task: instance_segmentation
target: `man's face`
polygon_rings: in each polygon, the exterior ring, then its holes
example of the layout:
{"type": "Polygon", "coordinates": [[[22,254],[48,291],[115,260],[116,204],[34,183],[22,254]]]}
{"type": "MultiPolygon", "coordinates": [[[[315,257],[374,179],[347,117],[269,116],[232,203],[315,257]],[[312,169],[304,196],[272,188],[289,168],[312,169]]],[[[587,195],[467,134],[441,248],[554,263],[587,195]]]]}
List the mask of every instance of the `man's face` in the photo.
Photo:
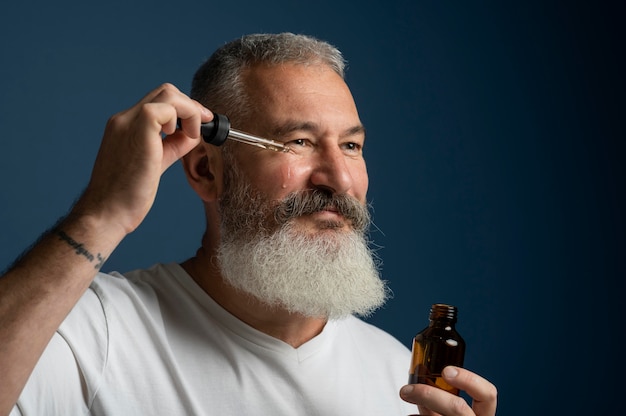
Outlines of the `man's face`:
{"type": "Polygon", "coordinates": [[[364,132],[351,96],[343,80],[328,68],[319,67],[287,66],[257,68],[247,74],[245,81],[257,114],[235,128],[284,142],[293,150],[288,153],[279,153],[238,144],[224,159],[224,186],[220,204],[222,223],[218,259],[224,279],[237,289],[253,295],[268,305],[279,306],[291,312],[314,317],[339,317],[354,313],[366,315],[382,304],[386,297],[385,283],[380,280],[375,260],[364,236],[370,221],[365,202],[367,187],[367,175],[362,154],[364,132]]]}
{"type": "MultiPolygon", "coordinates": [[[[257,66],[244,73],[244,83],[254,110],[251,116],[241,124],[232,127],[265,137],[287,143],[292,150],[288,153],[278,153],[243,145],[235,150],[236,163],[247,182],[268,200],[279,201],[295,191],[318,189],[330,194],[350,196],[365,205],[368,182],[366,168],[362,153],[365,136],[351,93],[342,78],[329,68],[321,65],[309,66],[288,64],[279,66],[257,66]]],[[[330,222],[337,228],[351,228],[348,221],[331,208],[297,218],[295,228],[316,233],[328,228],[330,222]]]]}

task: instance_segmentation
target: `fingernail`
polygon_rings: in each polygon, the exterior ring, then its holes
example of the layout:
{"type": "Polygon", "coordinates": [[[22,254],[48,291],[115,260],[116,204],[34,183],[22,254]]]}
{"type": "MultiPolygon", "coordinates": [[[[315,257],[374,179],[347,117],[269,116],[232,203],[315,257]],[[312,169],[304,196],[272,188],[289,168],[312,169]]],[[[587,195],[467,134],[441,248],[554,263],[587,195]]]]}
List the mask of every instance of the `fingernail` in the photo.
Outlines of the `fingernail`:
{"type": "Polygon", "coordinates": [[[202,113],[205,115],[212,115],[212,112],[206,108],[204,107],[202,107],[202,113]]]}
{"type": "Polygon", "coordinates": [[[443,375],[447,378],[455,378],[458,374],[459,373],[458,369],[454,367],[448,366],[449,367],[445,367],[443,371],[443,375]]]}
{"type": "Polygon", "coordinates": [[[403,386],[400,392],[401,395],[404,396],[411,394],[411,393],[414,389],[414,386],[412,385],[407,385],[403,386]]]}

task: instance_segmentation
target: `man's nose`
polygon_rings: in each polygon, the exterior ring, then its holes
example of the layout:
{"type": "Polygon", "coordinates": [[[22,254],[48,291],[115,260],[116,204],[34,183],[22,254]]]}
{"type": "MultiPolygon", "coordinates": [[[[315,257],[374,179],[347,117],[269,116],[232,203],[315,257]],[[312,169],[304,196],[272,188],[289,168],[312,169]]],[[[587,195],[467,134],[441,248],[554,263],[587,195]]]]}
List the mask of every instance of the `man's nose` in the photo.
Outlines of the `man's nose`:
{"type": "Polygon", "coordinates": [[[326,190],[334,194],[346,194],[352,187],[353,183],[353,179],[347,163],[346,157],[339,148],[332,148],[320,153],[315,167],[312,172],[310,180],[312,184],[317,188],[326,190]]]}

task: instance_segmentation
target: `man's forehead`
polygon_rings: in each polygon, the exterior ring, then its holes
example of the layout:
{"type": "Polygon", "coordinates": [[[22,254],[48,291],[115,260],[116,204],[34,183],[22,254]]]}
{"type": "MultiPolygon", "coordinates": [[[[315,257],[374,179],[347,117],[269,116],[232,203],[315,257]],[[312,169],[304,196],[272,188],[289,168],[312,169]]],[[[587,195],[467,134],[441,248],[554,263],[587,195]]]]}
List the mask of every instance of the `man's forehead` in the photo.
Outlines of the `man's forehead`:
{"type": "Polygon", "coordinates": [[[296,132],[303,132],[319,135],[329,133],[338,137],[365,135],[365,130],[360,120],[353,98],[345,81],[329,67],[323,64],[287,64],[278,65],[262,65],[248,68],[244,81],[248,102],[252,110],[247,124],[272,138],[284,137],[296,132]]]}

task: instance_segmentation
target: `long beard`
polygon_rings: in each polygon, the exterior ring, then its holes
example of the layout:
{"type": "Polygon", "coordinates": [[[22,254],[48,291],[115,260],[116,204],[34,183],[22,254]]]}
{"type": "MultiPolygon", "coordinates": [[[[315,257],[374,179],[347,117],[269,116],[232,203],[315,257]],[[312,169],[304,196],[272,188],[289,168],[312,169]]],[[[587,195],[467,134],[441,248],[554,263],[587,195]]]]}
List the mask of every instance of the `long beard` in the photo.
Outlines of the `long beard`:
{"type": "Polygon", "coordinates": [[[389,292],[384,281],[380,279],[376,258],[368,246],[365,234],[370,222],[367,208],[349,196],[333,196],[317,191],[297,192],[278,202],[268,201],[259,193],[246,184],[235,166],[230,163],[225,175],[225,197],[221,202],[222,228],[218,259],[222,274],[226,282],[235,288],[255,297],[269,306],[282,308],[290,312],[307,316],[335,319],[352,314],[368,316],[385,302],[389,292]],[[300,216],[319,211],[331,204],[351,224],[351,229],[346,231],[338,223],[328,222],[318,224],[324,230],[313,233],[298,230],[294,220],[300,216]]]}

